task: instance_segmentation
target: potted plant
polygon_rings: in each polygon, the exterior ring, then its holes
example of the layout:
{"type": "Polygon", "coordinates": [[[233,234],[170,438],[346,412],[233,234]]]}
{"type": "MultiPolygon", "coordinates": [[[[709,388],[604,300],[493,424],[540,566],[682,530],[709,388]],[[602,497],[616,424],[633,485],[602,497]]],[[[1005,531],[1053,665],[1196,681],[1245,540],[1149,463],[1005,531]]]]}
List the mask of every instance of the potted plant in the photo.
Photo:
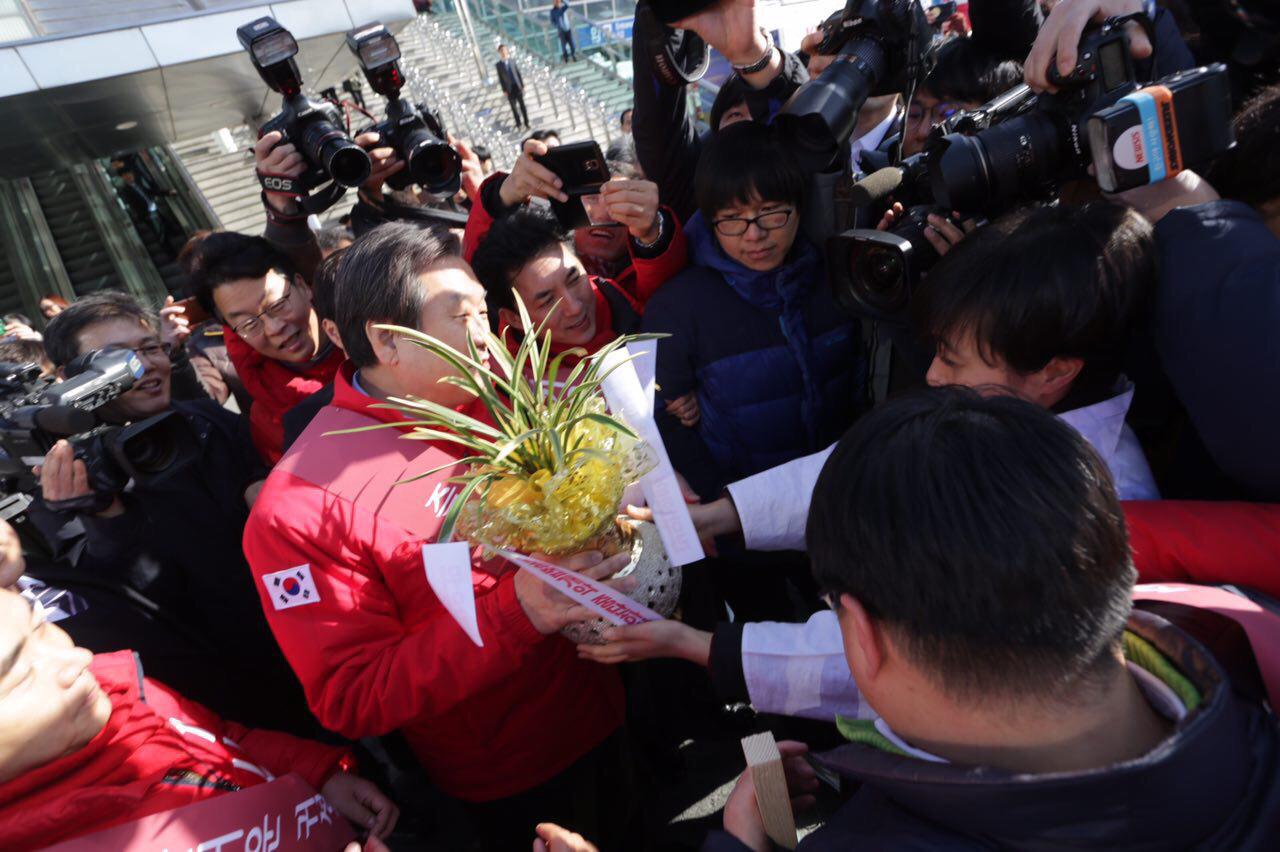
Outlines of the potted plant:
{"type": "MultiPolygon", "coordinates": [[[[512,354],[504,337],[488,334],[489,363],[483,362],[470,337],[466,354],[421,331],[394,325],[379,325],[447,361],[456,372],[442,380],[467,390],[483,404],[484,421],[427,400],[394,398],[380,405],[408,415],[406,438],[454,443],[468,452],[462,460],[417,474],[424,477],[460,463],[468,470],[448,481],[463,486],[444,518],[438,540],[447,542],[457,533],[472,543],[524,553],[542,553],[553,556],[597,549],[608,556],[631,549],[633,560],[618,576],[632,575],[638,583],[631,596],[665,616],[674,610],[681,582],[679,569],[670,564],[654,525],[624,521],[617,517],[624,489],[653,467],[647,447],[627,424],[607,411],[602,385],[610,371],[605,365],[609,354],[633,341],[654,339],[662,335],[622,335],[592,354],[578,347],[553,355],[545,320],[535,328],[518,294],[515,301],[526,333],[512,354]]],[[[569,626],[564,633],[576,641],[600,642],[599,631],[608,625],[601,620],[569,626]]]]}

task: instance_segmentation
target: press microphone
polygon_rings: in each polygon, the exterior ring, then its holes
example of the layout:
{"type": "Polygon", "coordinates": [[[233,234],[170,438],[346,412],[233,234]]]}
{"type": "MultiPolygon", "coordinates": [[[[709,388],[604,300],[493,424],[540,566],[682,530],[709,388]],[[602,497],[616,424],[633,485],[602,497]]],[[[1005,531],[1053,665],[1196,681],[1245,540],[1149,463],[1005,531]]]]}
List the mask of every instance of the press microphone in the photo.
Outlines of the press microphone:
{"type": "Polygon", "coordinates": [[[855,183],[850,190],[849,197],[850,202],[856,207],[863,207],[884,201],[900,187],[903,181],[903,170],[897,167],[890,166],[878,170],[855,183]]]}

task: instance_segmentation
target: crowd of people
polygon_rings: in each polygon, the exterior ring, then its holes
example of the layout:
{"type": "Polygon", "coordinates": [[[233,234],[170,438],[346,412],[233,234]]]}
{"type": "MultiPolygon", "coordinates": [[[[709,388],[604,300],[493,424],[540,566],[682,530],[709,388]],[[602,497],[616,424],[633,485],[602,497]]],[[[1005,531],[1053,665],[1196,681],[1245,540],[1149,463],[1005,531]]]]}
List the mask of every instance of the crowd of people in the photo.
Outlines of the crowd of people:
{"type": "MultiPolygon", "coordinates": [[[[33,469],[32,501],[12,526],[0,520],[0,849],[39,848],[297,774],[357,829],[363,850],[439,848],[442,823],[463,825],[459,848],[580,852],[638,849],[773,850],[750,771],[695,840],[670,834],[654,802],[691,769],[687,740],[775,732],[793,809],[818,812],[799,848],[1273,849],[1280,831],[1280,417],[1280,55],[1270,17],[1248,4],[985,0],[939,20],[930,71],[909,93],[870,96],[828,168],[810,169],[773,120],[794,92],[829,66],[817,31],[789,53],[761,29],[753,0],[720,0],[681,21],[735,67],[700,134],[684,93],[645,50],[634,51],[635,107],[624,111],[598,202],[609,220],[566,230],[547,203],[569,201],[564,182],[542,159],[561,140],[554,130],[531,131],[510,172],[495,170],[488,152],[451,138],[462,164],[460,193],[445,200],[385,186],[406,164],[372,132],[355,137],[374,165],[349,214],[313,231],[297,194],[265,189],[266,232],[193,234],[180,256],[192,299],[149,308],[123,292],[41,300],[42,324],[7,316],[0,358],[72,380],[102,351],[133,351],[141,366],[130,389],[97,412],[110,425],[179,417],[195,442],[165,473],[106,491],[78,445],[59,439],[33,469]],[[627,333],[656,333],[656,424],[708,558],[685,567],[678,617],[605,630],[603,645],[575,645],[559,633],[584,615],[570,599],[479,547],[470,562],[478,645],[425,576],[467,453],[451,442],[399,440],[409,421],[386,401],[411,398],[472,415],[479,407],[447,362],[392,330],[405,326],[486,360],[494,331],[515,348],[534,324],[545,329],[563,382],[581,361],[627,333]],[[845,189],[877,169],[923,150],[934,126],[1023,82],[1047,91],[1090,22],[1129,14],[1132,55],[1166,73],[1222,59],[1230,65],[1236,146],[1213,161],[1128,193],[1106,196],[1088,179],[982,219],[935,209],[922,233],[938,256],[897,318],[855,314],[836,296],[828,238],[851,227],[890,229],[907,214],[894,197],[851,206],[845,189]]],[[[308,167],[302,151],[272,132],[253,148],[258,174],[294,179],[308,167]]],[[[495,70],[518,127],[529,128],[521,71],[504,44],[495,70]]],[[[628,560],[587,551],[558,561],[606,583],[628,560]]],[[[549,12],[567,62],[577,58],[567,2],[549,12]]],[[[661,42],[654,16],[636,16],[635,45],[661,42]]],[[[653,520],[651,507],[624,506],[632,520],[653,520]]]]}

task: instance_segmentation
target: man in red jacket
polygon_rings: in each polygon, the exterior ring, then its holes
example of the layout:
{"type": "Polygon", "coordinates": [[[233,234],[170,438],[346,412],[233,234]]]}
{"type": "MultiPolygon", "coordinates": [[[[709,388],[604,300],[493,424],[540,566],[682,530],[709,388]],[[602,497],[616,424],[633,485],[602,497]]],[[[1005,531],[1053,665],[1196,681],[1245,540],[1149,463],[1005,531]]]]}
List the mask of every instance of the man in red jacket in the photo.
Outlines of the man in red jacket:
{"type": "MultiPolygon", "coordinates": [[[[482,647],[472,642],[437,598],[424,570],[442,555],[430,546],[459,487],[447,481],[462,472],[463,451],[451,444],[403,440],[397,428],[333,435],[343,430],[405,422],[403,415],[377,406],[389,398],[415,397],[474,413],[476,399],[447,381],[452,369],[442,360],[376,324],[412,326],[464,351],[469,336],[484,357],[487,320],[483,291],[445,236],[409,225],[389,223],[363,236],[344,254],[337,273],[336,318],[350,361],[336,376],[333,403],[318,414],[271,473],[250,517],[243,540],[270,625],[306,691],[311,708],[325,726],[352,738],[400,731],[437,786],[467,804],[486,849],[523,848],[537,822],[554,821],[598,837],[598,803],[627,807],[617,731],[623,718],[623,692],[616,672],[578,660],[572,644],[552,634],[584,613],[531,577],[472,552],[469,568],[482,647]]],[[[574,564],[605,577],[625,565],[625,556],[600,563],[598,557],[574,564]]]]}
{"type": "Polygon", "coordinates": [[[252,436],[259,453],[268,464],[275,464],[283,450],[283,413],[331,381],[345,357],[321,332],[319,320],[312,305],[309,285],[291,261],[263,238],[230,232],[219,232],[208,235],[193,252],[191,273],[195,295],[205,310],[223,321],[227,352],[253,402],[249,414],[252,436]]]}
{"type": "Polygon", "coordinates": [[[294,772],[323,794],[335,809],[375,837],[384,837],[393,829],[399,810],[373,784],[345,771],[350,756],[343,750],[276,732],[249,729],[222,718],[143,676],[140,661],[129,651],[95,656],[74,644],[57,626],[44,622],[41,610],[13,591],[0,590],[0,848],[12,851],[38,848],[263,783],[277,775],[294,772]]]}

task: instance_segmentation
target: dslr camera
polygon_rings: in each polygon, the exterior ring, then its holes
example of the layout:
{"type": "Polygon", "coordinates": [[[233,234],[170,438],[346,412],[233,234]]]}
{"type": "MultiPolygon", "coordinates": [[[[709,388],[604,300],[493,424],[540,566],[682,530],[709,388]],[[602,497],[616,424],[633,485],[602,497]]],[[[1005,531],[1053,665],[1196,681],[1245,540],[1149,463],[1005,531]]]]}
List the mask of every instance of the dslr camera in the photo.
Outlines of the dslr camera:
{"type": "Polygon", "coordinates": [[[1082,36],[1077,67],[1064,76],[1051,66],[1048,78],[1060,91],[1038,95],[1021,85],[973,113],[953,117],[950,130],[927,144],[932,192],[940,206],[966,212],[998,212],[1019,201],[1053,197],[1062,183],[1086,177],[1092,164],[1098,185],[1106,192],[1116,192],[1159,181],[1224,152],[1233,145],[1229,78],[1222,63],[1176,73],[1140,88],[1123,26],[1129,19],[1151,26],[1145,14],[1110,19],[1082,36]]]}
{"type": "Polygon", "coordinates": [[[853,133],[860,110],[868,97],[892,94],[906,90],[926,74],[933,54],[929,50],[934,33],[918,0],[848,0],[844,9],[832,15],[820,26],[824,37],[816,52],[836,58],[818,77],[802,84],[774,120],[780,132],[791,141],[802,163],[813,168],[826,168],[853,133]]]}
{"type": "Polygon", "coordinates": [[[278,130],[285,141],[294,144],[306,160],[308,169],[295,183],[308,192],[332,180],[332,187],[311,204],[302,204],[309,213],[320,212],[338,200],[347,188],[358,187],[370,176],[372,166],[368,154],[352,141],[344,129],[344,118],[338,107],[327,101],[312,99],[303,93],[301,76],[295,60],[299,48],[292,34],[270,16],[260,18],[237,29],[237,36],[263,81],[283,98],[281,112],[260,127],[260,136],[278,130]]]}
{"type": "Polygon", "coordinates": [[[131,479],[143,483],[159,481],[198,457],[201,449],[190,427],[180,414],[170,411],[124,426],[102,423],[101,409],[132,388],[146,370],[135,352],[128,350],[95,350],[78,357],[65,367],[66,380],[59,383],[40,377],[39,365],[0,363],[0,479],[5,493],[33,490],[37,484],[30,468],[42,463],[47,452],[59,439],[68,439],[77,458],[85,463],[92,495],[50,508],[101,512],[131,479]]]}
{"type": "Polygon", "coordinates": [[[445,132],[439,117],[421,104],[415,104],[401,97],[405,79],[400,66],[400,49],[392,33],[382,23],[374,22],[368,26],[350,31],[346,36],[347,45],[357,59],[370,86],[387,100],[385,120],[371,129],[379,133],[383,144],[394,148],[406,165],[405,169],[386,181],[393,189],[404,190],[414,183],[436,196],[451,196],[460,189],[461,160],[455,150],[444,140],[445,132]]]}

